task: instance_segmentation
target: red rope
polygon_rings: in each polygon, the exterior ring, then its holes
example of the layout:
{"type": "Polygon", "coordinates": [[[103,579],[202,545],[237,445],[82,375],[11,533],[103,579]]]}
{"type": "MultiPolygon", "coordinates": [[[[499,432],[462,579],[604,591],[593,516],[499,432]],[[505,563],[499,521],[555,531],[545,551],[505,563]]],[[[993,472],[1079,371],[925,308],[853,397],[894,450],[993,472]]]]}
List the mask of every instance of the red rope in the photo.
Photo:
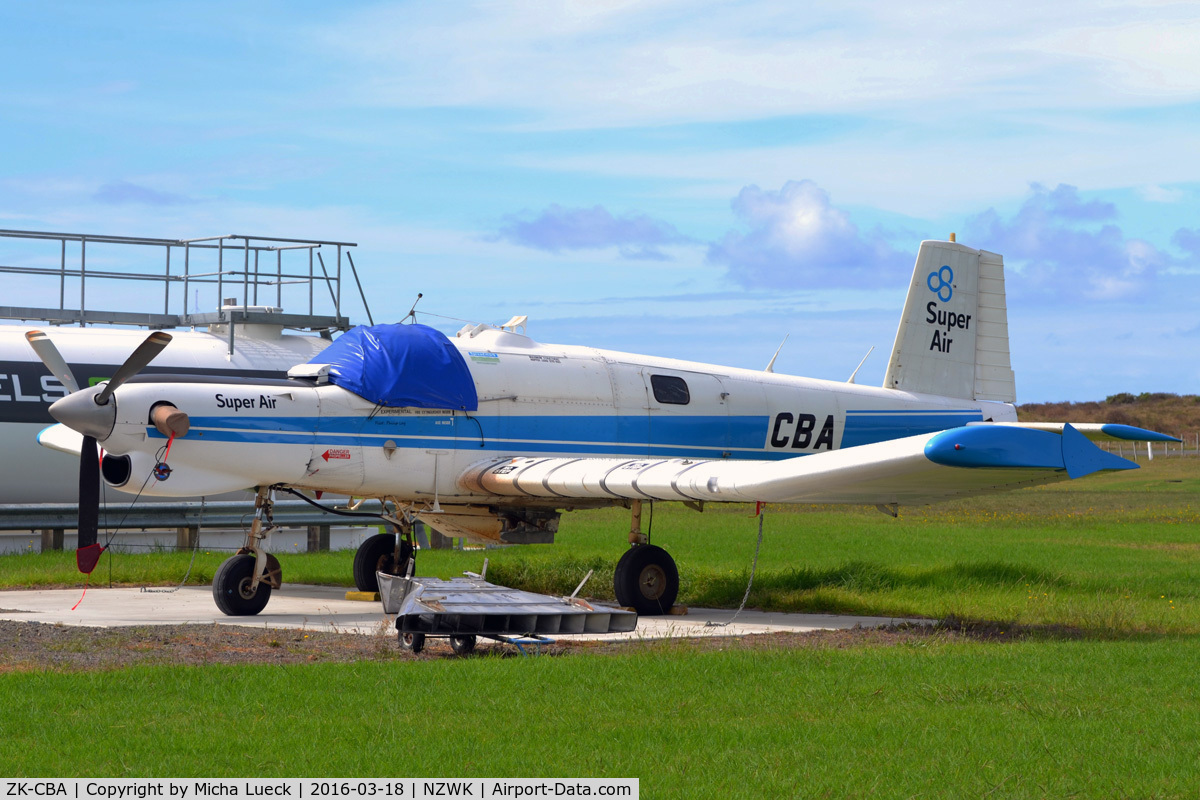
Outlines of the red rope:
{"type": "Polygon", "coordinates": [[[86,593],[90,579],[90,573],[85,574],[85,584],[83,592],[79,600],[70,610],[75,611],[83,601],[83,600],[86,595],[86,593]]]}

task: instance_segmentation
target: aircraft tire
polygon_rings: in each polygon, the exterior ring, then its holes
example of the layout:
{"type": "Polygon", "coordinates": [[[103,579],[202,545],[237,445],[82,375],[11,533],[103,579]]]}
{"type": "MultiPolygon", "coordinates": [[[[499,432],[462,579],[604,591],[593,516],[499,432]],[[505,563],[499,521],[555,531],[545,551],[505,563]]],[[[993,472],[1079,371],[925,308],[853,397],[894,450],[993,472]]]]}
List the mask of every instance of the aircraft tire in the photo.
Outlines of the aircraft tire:
{"type": "Polygon", "coordinates": [[[379,592],[377,571],[392,572],[396,542],[396,535],[380,533],[367,538],[357,549],[353,564],[353,575],[356,588],[363,592],[379,592]]]}
{"type": "Polygon", "coordinates": [[[420,653],[423,649],[425,642],[425,634],[421,633],[416,633],[400,632],[398,637],[401,647],[411,650],[414,655],[420,653]]]}
{"type": "Polygon", "coordinates": [[[450,636],[450,644],[454,653],[459,656],[466,656],[470,654],[475,650],[478,638],[474,635],[465,635],[461,636],[450,636]]]}
{"type": "Polygon", "coordinates": [[[619,559],[614,576],[614,591],[619,605],[634,608],[639,614],[649,616],[667,614],[674,605],[678,595],[679,585],[678,570],[672,557],[662,548],[652,545],[634,545],[619,559]]]}
{"type": "Polygon", "coordinates": [[[212,586],[215,603],[221,612],[230,616],[251,616],[260,613],[268,603],[272,591],[271,586],[264,582],[259,583],[253,595],[246,596],[245,590],[252,581],[256,558],[252,555],[240,554],[231,557],[221,564],[215,573],[212,586]]]}

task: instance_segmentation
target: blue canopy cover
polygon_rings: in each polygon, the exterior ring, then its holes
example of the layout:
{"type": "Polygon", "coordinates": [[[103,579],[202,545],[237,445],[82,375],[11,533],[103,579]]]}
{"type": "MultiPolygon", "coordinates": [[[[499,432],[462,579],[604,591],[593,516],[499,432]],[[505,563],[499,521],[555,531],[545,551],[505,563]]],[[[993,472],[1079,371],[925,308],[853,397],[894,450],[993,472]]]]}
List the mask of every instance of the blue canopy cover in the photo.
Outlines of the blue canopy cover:
{"type": "Polygon", "coordinates": [[[308,363],[328,364],[331,382],[372,402],[389,407],[415,407],[475,411],[479,406],[474,382],[462,356],[445,335],[433,328],[419,324],[386,324],[371,326],[358,326],[343,334],[308,363]]]}

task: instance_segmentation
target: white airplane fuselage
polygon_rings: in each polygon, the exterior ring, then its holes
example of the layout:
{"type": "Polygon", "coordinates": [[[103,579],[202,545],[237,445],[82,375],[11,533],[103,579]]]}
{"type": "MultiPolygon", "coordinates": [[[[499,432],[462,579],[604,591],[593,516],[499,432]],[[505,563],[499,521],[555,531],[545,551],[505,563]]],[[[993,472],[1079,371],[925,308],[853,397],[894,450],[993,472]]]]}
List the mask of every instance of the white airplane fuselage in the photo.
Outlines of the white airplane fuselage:
{"type": "Polygon", "coordinates": [[[978,421],[1016,421],[1015,407],[1007,403],[966,400],[580,347],[541,344],[523,335],[496,328],[450,339],[467,364],[480,402],[476,411],[382,407],[333,384],[314,385],[304,380],[171,381],[144,374],[117,390],[116,425],[102,445],[109,454],[131,457],[122,490],[160,496],[192,496],[277,484],[350,495],[457,504],[498,501],[494,496],[473,494],[457,480],[472,464],[501,457],[538,456],[779,460],[952,428],[978,421]],[[191,432],[173,442],[167,461],[173,472],[166,480],[147,479],[167,441],[148,421],[152,406],[169,402],[190,416],[191,432]]]}

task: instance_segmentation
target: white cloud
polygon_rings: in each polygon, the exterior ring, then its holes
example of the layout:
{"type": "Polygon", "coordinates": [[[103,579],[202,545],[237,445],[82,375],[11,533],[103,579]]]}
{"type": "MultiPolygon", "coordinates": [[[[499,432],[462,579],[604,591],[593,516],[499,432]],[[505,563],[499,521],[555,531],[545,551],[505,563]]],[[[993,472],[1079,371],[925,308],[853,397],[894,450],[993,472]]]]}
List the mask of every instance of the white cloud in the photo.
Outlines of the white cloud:
{"type": "Polygon", "coordinates": [[[1146,241],[1127,237],[1115,222],[1116,208],[1108,203],[1081,200],[1074,186],[1060,185],[1052,190],[1036,184],[1019,210],[1010,219],[992,209],[973,217],[966,226],[969,239],[978,246],[1004,255],[1010,278],[1007,283],[1010,294],[1034,302],[1073,302],[1078,298],[1095,301],[1117,300],[1153,294],[1157,289],[1157,278],[1175,263],[1173,258],[1146,241]]]}
{"type": "Polygon", "coordinates": [[[618,248],[621,257],[634,260],[668,261],[672,258],[660,248],[669,245],[689,242],[669,223],[638,213],[615,215],[599,205],[589,208],[568,208],[553,204],[536,216],[525,215],[508,215],[496,236],[517,244],[556,253],[565,250],[588,250],[618,248]]]}
{"type": "Polygon", "coordinates": [[[741,138],[735,146],[712,149],[699,147],[676,150],[623,150],[604,146],[602,138],[594,149],[579,148],[571,152],[529,153],[509,159],[514,167],[609,177],[687,181],[689,188],[699,183],[704,196],[728,196],[749,183],[775,186],[796,175],[804,175],[835,194],[841,203],[875,207],[917,218],[969,214],[973,209],[1024,195],[1031,179],[1086,187],[1093,190],[1200,182],[1200,148],[1196,147],[1195,125],[1189,119],[1163,120],[1150,125],[1135,119],[1100,121],[1056,114],[993,136],[989,126],[962,128],[972,117],[944,108],[945,117],[932,116],[918,127],[869,125],[831,138],[785,145],[755,146],[751,135],[741,138]]]}
{"type": "Polygon", "coordinates": [[[731,231],[709,248],[709,260],[728,266],[730,280],[742,286],[794,288],[821,286],[857,286],[870,282],[900,266],[906,257],[892,249],[879,233],[862,233],[844,211],[833,206],[828,193],[809,180],[787,182],[779,191],[765,191],[756,186],[745,187],[733,202],[734,212],[751,227],[748,233],[731,231]]]}
{"type": "Polygon", "coordinates": [[[1095,67],[1097,80],[1114,90],[1146,102],[1152,98],[1194,98],[1200,90],[1200,22],[1195,17],[1195,8],[1163,7],[1156,9],[1137,8],[1135,14],[1148,11],[1159,19],[1142,19],[1127,17],[1104,26],[1088,25],[1055,31],[1037,40],[1039,49],[1063,54],[1095,67]],[[1190,13],[1191,19],[1179,18],[1190,13]]]}
{"type": "Polygon", "coordinates": [[[1187,195],[1181,188],[1164,187],[1156,184],[1150,184],[1138,188],[1138,195],[1144,200],[1148,202],[1161,203],[1178,203],[1185,199],[1187,195]]]}
{"type": "Polygon", "coordinates": [[[377,6],[350,14],[341,23],[312,32],[324,51],[343,55],[351,65],[345,89],[357,102],[399,107],[454,106],[519,109],[535,115],[534,124],[547,127],[597,127],[756,118],[830,112],[919,115],[949,102],[961,113],[1138,107],[1165,100],[1180,101],[1200,95],[1200,46],[1196,8],[1184,6],[1107,6],[1084,2],[1016,3],[997,15],[995,7],[946,4],[809,3],[800,13],[792,3],[765,1],[747,4],[667,1],[635,4],[515,3],[431,7],[377,6]]]}

